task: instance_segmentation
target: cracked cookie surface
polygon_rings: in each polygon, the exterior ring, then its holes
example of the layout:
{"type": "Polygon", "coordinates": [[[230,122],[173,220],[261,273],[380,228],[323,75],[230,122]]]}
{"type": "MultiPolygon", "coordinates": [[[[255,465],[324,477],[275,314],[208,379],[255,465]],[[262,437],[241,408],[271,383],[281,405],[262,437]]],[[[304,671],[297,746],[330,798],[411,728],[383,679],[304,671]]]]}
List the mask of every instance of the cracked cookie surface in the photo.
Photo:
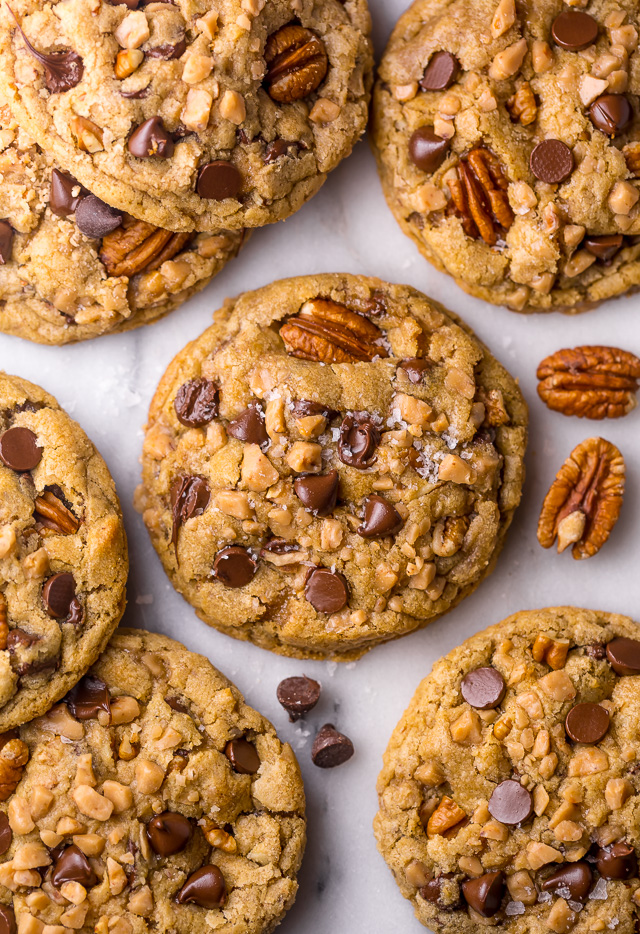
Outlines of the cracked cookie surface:
{"type": "Polygon", "coordinates": [[[44,712],[69,690],[100,654],[123,614],[128,567],[127,546],[116,489],[104,461],[78,424],[71,420],[50,395],[27,381],[0,372],[0,730],[7,730],[44,712]]]}
{"type": "Polygon", "coordinates": [[[329,274],[283,280],[230,301],[215,317],[215,324],[178,354],[166,372],[152,401],[143,452],[143,483],[136,501],[169,578],[205,621],[228,634],[297,657],[355,658],[377,643],[403,635],[437,618],[472,591],[493,566],[521,494],[527,418],[526,407],[516,383],[461,321],[414,289],[362,277],[329,274]]]}
{"type": "Polygon", "coordinates": [[[373,142],[385,196],[402,229],[437,268],[450,274],[464,290],[482,299],[522,312],[585,311],[602,301],[637,289],[640,283],[640,187],[640,123],[638,119],[637,5],[599,0],[567,7],[556,0],[532,3],[509,0],[418,0],[399,18],[381,63],[374,95],[373,142]]]}
{"type": "Polygon", "coordinates": [[[97,663],[63,702],[19,731],[20,772],[1,807],[0,917],[12,911],[21,931],[72,930],[102,934],[145,934],[150,931],[261,934],[272,931],[296,897],[298,872],[305,844],[304,790],[297,761],[289,745],[280,742],[271,724],[246,704],[237,689],[205,659],[164,636],[127,629],[118,631],[97,663]]]}

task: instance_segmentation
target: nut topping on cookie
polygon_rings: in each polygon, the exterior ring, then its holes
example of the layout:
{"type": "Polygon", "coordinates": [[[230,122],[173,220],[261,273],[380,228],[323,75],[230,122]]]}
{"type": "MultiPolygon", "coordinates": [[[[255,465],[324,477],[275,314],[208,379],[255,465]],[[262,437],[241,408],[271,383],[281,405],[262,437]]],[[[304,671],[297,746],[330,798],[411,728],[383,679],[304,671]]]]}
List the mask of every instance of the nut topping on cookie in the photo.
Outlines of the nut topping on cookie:
{"type": "Polygon", "coordinates": [[[270,97],[279,102],[289,103],[306,97],[318,88],[324,79],[328,68],[328,61],[325,46],[321,39],[311,30],[293,23],[283,27],[268,37],[264,53],[267,69],[265,84],[270,97]]]}
{"type": "Polygon", "coordinates": [[[455,170],[447,173],[445,178],[451,195],[451,207],[454,213],[460,217],[466,234],[475,239],[480,238],[490,246],[497,244],[499,229],[508,230],[512,225],[514,217],[507,195],[508,183],[498,159],[486,147],[477,147],[461,160],[455,170]]]}
{"type": "Polygon", "coordinates": [[[614,347],[598,346],[585,346],[572,349],[561,349],[541,362],[537,371],[539,396],[548,407],[563,414],[598,420],[605,418],[618,418],[627,414],[637,406],[636,394],[640,383],[640,359],[631,353],[614,347]]]}
{"type": "Polygon", "coordinates": [[[0,437],[0,460],[8,467],[18,472],[26,472],[34,469],[40,462],[43,452],[37,441],[36,435],[28,428],[20,426],[15,426],[5,431],[0,437]]]}
{"type": "Polygon", "coordinates": [[[365,317],[331,300],[318,298],[304,303],[297,315],[291,318],[280,327],[280,334],[288,353],[295,357],[327,363],[370,361],[377,357],[387,357],[388,353],[382,342],[382,334],[379,328],[365,317]]]}
{"type": "Polygon", "coordinates": [[[530,157],[530,168],[535,177],[548,184],[558,184],[566,180],[572,173],[574,166],[573,154],[567,145],[556,139],[546,139],[535,146],[530,157]]]}
{"type": "Polygon", "coordinates": [[[431,58],[419,83],[421,88],[426,91],[435,91],[444,90],[450,87],[457,79],[460,69],[459,63],[456,57],[448,51],[438,51],[431,58]]]}
{"type": "Polygon", "coordinates": [[[599,29],[598,23],[591,15],[579,10],[564,10],[555,19],[552,26],[552,35],[555,42],[563,48],[570,51],[580,51],[591,45],[597,40],[599,29]]]}
{"type": "Polygon", "coordinates": [[[175,233],[126,217],[123,221],[122,225],[103,237],[99,256],[109,276],[124,276],[131,277],[138,273],[157,269],[184,249],[192,239],[191,234],[175,233]]]}
{"type": "Polygon", "coordinates": [[[450,147],[450,141],[439,137],[430,126],[418,128],[412,135],[409,142],[409,157],[416,167],[425,172],[432,173],[436,171],[445,159],[450,147]]]}
{"type": "Polygon", "coordinates": [[[475,708],[483,710],[493,709],[500,704],[506,692],[506,685],[504,679],[498,670],[492,667],[482,667],[469,672],[462,679],[460,689],[465,701],[475,708]]]}

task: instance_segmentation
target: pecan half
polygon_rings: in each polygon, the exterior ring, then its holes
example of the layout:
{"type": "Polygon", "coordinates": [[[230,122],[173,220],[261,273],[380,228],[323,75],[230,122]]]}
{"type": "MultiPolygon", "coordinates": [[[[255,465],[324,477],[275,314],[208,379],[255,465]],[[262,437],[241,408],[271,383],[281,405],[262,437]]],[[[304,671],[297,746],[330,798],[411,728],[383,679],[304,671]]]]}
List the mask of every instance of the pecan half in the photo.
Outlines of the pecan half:
{"type": "Polygon", "coordinates": [[[507,100],[506,107],[513,121],[518,122],[525,127],[535,121],[537,114],[537,106],[536,99],[530,84],[524,81],[512,96],[507,100]]]}
{"type": "Polygon", "coordinates": [[[388,353],[382,342],[383,335],[380,329],[365,317],[329,299],[318,298],[305,302],[298,314],[282,325],[279,332],[288,353],[295,357],[327,363],[370,361],[376,357],[387,357],[388,353]]]}
{"type": "Polygon", "coordinates": [[[573,545],[572,554],[575,559],[587,558],[596,554],[608,538],[619,516],[623,498],[625,482],[625,465],[621,452],[610,442],[601,438],[589,438],[576,447],[557,473],[556,478],[545,498],[538,524],[537,537],[542,547],[551,548],[557,537],[558,553],[573,545]]]}
{"type": "Polygon", "coordinates": [[[27,745],[15,735],[13,731],[0,734],[0,801],[6,801],[14,791],[21,779],[23,770],[29,758],[29,751],[27,745]]]}
{"type": "Polygon", "coordinates": [[[127,217],[121,226],[103,238],[100,253],[100,259],[106,269],[109,276],[125,276],[130,277],[142,271],[151,271],[158,268],[166,261],[172,258],[189,243],[193,235],[189,233],[176,233],[127,217]]]}
{"type": "Polygon", "coordinates": [[[572,415],[597,420],[623,417],[637,406],[636,394],[640,380],[640,359],[631,353],[617,348],[604,346],[582,346],[572,349],[561,349],[541,362],[537,371],[539,396],[548,407],[565,415],[572,415]]]}
{"type": "Polygon", "coordinates": [[[7,649],[8,625],[8,616],[6,599],[2,593],[0,593],[0,650],[7,649]]]}
{"type": "Polygon", "coordinates": [[[635,176],[640,176],[640,142],[633,142],[624,146],[622,150],[629,171],[635,176]]]}
{"type": "Polygon", "coordinates": [[[270,97],[279,102],[291,102],[302,99],[318,88],[327,73],[328,60],[324,44],[314,32],[297,24],[290,24],[283,27],[268,37],[264,53],[267,69],[265,84],[270,97]]]}
{"type": "Polygon", "coordinates": [[[508,183],[500,163],[493,153],[484,147],[476,147],[468,153],[445,178],[451,195],[451,201],[448,211],[461,218],[463,228],[467,235],[475,239],[480,238],[490,246],[497,244],[499,232],[509,230],[514,218],[507,196],[508,183]]]}
{"type": "Polygon", "coordinates": [[[46,528],[61,534],[72,534],[78,531],[81,522],[75,516],[53,492],[47,491],[37,496],[35,501],[34,518],[46,528]]]}

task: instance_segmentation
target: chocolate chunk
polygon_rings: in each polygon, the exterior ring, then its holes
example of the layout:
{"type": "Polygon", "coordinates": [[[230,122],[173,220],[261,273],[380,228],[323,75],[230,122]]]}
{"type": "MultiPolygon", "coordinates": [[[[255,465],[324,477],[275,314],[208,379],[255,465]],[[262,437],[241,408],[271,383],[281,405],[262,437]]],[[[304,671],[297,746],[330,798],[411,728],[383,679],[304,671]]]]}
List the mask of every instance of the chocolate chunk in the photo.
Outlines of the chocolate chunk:
{"type": "Polygon", "coordinates": [[[383,497],[377,494],[371,494],[366,499],[364,505],[364,523],[357,528],[357,532],[361,537],[373,539],[396,534],[402,528],[404,521],[394,506],[383,497]]]}
{"type": "Polygon", "coordinates": [[[336,470],[332,470],[324,475],[303,474],[294,480],[294,489],[297,496],[306,508],[315,516],[324,517],[331,514],[336,505],[339,485],[339,477],[336,470]]]}
{"type": "Polygon", "coordinates": [[[606,647],[606,655],[613,669],[617,674],[622,676],[629,675],[636,675],[640,673],[640,641],[627,638],[617,638],[608,643],[606,647]]]}
{"type": "Polygon", "coordinates": [[[188,713],[188,706],[180,697],[176,696],[169,696],[165,699],[168,706],[175,711],[183,713],[188,713]]]}
{"type": "Polygon", "coordinates": [[[73,176],[53,168],[51,176],[49,206],[52,212],[58,216],[65,217],[75,212],[80,201],[87,193],[73,176]],[[77,195],[73,194],[74,189],[78,190],[77,195]]]}
{"type": "Polygon", "coordinates": [[[197,194],[203,198],[220,201],[229,198],[237,198],[242,186],[242,177],[238,169],[228,161],[217,160],[202,166],[199,172],[196,187],[197,194]]]}
{"type": "Polygon", "coordinates": [[[465,881],[462,885],[463,896],[470,907],[483,917],[488,918],[492,917],[499,911],[504,893],[504,873],[500,871],[486,873],[478,878],[465,881]]]}
{"type": "Polygon", "coordinates": [[[9,222],[5,220],[0,220],[0,265],[4,265],[9,262],[12,256],[12,247],[14,234],[14,230],[9,222]]]}
{"type": "Polygon", "coordinates": [[[606,657],[606,647],[604,643],[593,643],[585,647],[585,651],[587,656],[595,660],[604,660],[606,657]]]}
{"type": "Polygon", "coordinates": [[[322,403],[315,402],[308,400],[296,400],[291,403],[291,411],[295,418],[304,418],[310,416],[314,416],[321,415],[330,421],[337,417],[338,411],[322,403]]]}
{"type": "Polygon", "coordinates": [[[266,147],[263,162],[268,165],[273,163],[283,156],[288,155],[291,149],[298,149],[299,144],[295,141],[291,141],[278,138],[270,142],[266,147]]]}
{"type": "Polygon", "coordinates": [[[22,648],[27,648],[39,640],[37,637],[20,628],[16,627],[7,633],[7,649],[12,655],[22,648]]]}
{"type": "Polygon", "coordinates": [[[0,905],[0,934],[16,934],[17,926],[13,908],[5,905],[0,905]]]}
{"type": "Polygon", "coordinates": [[[638,864],[634,848],[630,844],[619,842],[607,847],[601,847],[596,853],[596,868],[603,878],[613,880],[624,880],[638,876],[638,864]]]}
{"type": "Polygon", "coordinates": [[[72,600],[75,596],[75,581],[73,575],[68,572],[62,572],[54,575],[48,579],[42,590],[42,598],[47,614],[55,618],[64,620],[69,614],[72,600]]]}
{"type": "Polygon", "coordinates": [[[76,845],[72,844],[61,851],[54,860],[50,881],[53,886],[58,887],[67,882],[78,882],[86,888],[94,887],[99,881],[86,856],[76,845]]]}
{"type": "Polygon", "coordinates": [[[294,676],[285,679],[278,684],[277,691],[277,699],[282,706],[289,714],[290,721],[294,722],[314,708],[320,698],[321,687],[318,682],[305,676],[294,676]]]}
{"type": "Polygon", "coordinates": [[[140,0],[107,0],[108,3],[112,5],[125,5],[128,9],[133,10],[137,9],[139,4],[140,0]]]}
{"type": "Polygon", "coordinates": [[[20,426],[15,426],[5,431],[0,437],[0,460],[8,467],[18,472],[25,472],[33,469],[39,464],[44,450],[38,444],[36,435],[28,428],[20,426]]]}
{"type": "Polygon", "coordinates": [[[506,692],[506,685],[504,679],[498,670],[492,667],[482,667],[467,673],[461,682],[461,692],[464,700],[474,708],[484,710],[493,709],[501,703],[506,692]]]}
{"type": "Polygon", "coordinates": [[[605,94],[598,98],[590,105],[589,114],[594,125],[604,133],[612,137],[619,135],[625,131],[633,119],[633,110],[628,98],[621,94],[605,94]]]}
{"type": "Polygon", "coordinates": [[[66,91],[76,86],[82,78],[84,69],[82,58],[73,50],[59,50],[52,53],[44,53],[36,50],[27,38],[11,8],[8,9],[15,20],[23,40],[31,55],[42,64],[45,72],[45,85],[52,94],[66,91]]]}
{"type": "Polygon", "coordinates": [[[10,847],[12,840],[12,832],[6,812],[0,811],[0,855],[3,855],[10,847]]]}
{"type": "Polygon", "coordinates": [[[174,151],[174,144],[172,136],[165,128],[161,117],[155,116],[147,120],[137,127],[129,138],[127,146],[131,154],[138,158],[148,158],[152,157],[163,158],[170,158],[174,151]]]}
{"type": "Polygon", "coordinates": [[[410,358],[404,360],[400,363],[400,367],[406,374],[411,383],[416,384],[421,383],[424,378],[424,374],[432,367],[432,363],[428,360],[424,358],[410,358]]]}
{"type": "Polygon", "coordinates": [[[357,469],[365,469],[371,466],[375,460],[375,452],[381,437],[379,428],[367,412],[352,412],[345,416],[340,428],[340,436],[338,446],[339,456],[342,462],[357,469]]]}
{"type": "Polygon", "coordinates": [[[568,889],[571,900],[578,901],[584,901],[589,893],[593,879],[593,873],[588,863],[582,861],[564,866],[556,870],[542,882],[541,887],[543,891],[551,891],[557,893],[559,889],[568,889]]]}
{"type": "Polygon", "coordinates": [[[186,39],[183,37],[174,44],[167,43],[143,50],[145,55],[150,58],[156,58],[166,60],[170,60],[180,58],[184,53],[186,49],[186,39]]]}
{"type": "Polygon", "coordinates": [[[270,440],[266,430],[264,412],[260,403],[256,400],[237,416],[228,423],[227,434],[236,439],[249,443],[258,444],[263,450],[267,447],[270,440]]]}
{"type": "Polygon", "coordinates": [[[219,868],[213,865],[205,865],[190,875],[176,896],[178,903],[182,904],[192,902],[201,907],[208,909],[214,909],[222,907],[226,900],[226,886],[224,878],[219,868]]]}
{"type": "Polygon", "coordinates": [[[297,543],[282,539],[274,538],[265,544],[261,549],[260,554],[267,553],[281,555],[301,550],[300,547],[297,543]]]}
{"type": "Polygon", "coordinates": [[[144,87],[134,91],[128,91],[120,90],[119,95],[125,99],[144,99],[149,95],[150,91],[150,84],[144,87]]]}
{"type": "Polygon", "coordinates": [[[546,139],[536,145],[530,156],[530,168],[535,177],[548,184],[557,184],[562,182],[570,176],[574,167],[574,160],[572,152],[566,144],[557,139],[546,139]]]}
{"type": "Polygon", "coordinates": [[[75,215],[76,224],[84,235],[91,238],[100,239],[118,228],[122,223],[123,217],[121,213],[91,193],[80,200],[76,208],[75,215]]]}
{"type": "Polygon", "coordinates": [[[558,15],[552,25],[552,35],[555,42],[563,48],[570,51],[578,51],[586,48],[597,40],[599,29],[597,21],[590,15],[582,11],[570,10],[565,10],[558,15]]]}
{"type": "Polygon", "coordinates": [[[247,550],[240,546],[228,546],[217,553],[214,560],[213,570],[215,578],[227,587],[239,588],[249,584],[257,572],[257,562],[247,550]]]}
{"type": "Polygon", "coordinates": [[[452,53],[444,51],[438,51],[431,58],[424,72],[423,77],[419,83],[422,89],[428,91],[435,91],[447,89],[456,81],[460,70],[460,66],[458,60],[452,53]]]}
{"type": "Polygon", "coordinates": [[[607,710],[598,703],[580,703],[573,707],[568,713],[565,720],[565,729],[570,738],[576,742],[590,744],[597,743],[607,733],[610,723],[610,716],[607,710]]]}
{"type": "Polygon", "coordinates": [[[97,719],[99,711],[105,711],[110,718],[111,713],[110,702],[110,694],[106,684],[99,678],[91,674],[87,674],[70,690],[64,699],[73,717],[81,721],[97,719]]]}
{"type": "Polygon", "coordinates": [[[409,156],[414,165],[419,169],[427,173],[432,173],[436,171],[445,159],[450,147],[449,140],[439,137],[434,131],[432,127],[426,126],[419,128],[412,133],[409,142],[409,156]]]}
{"type": "Polygon", "coordinates": [[[218,415],[219,407],[219,391],[213,382],[203,378],[197,378],[186,382],[179,387],[174,400],[174,407],[178,420],[184,425],[190,427],[201,427],[210,422],[218,415]]]}
{"type": "Polygon", "coordinates": [[[443,900],[443,882],[454,878],[453,873],[443,873],[429,881],[419,889],[419,893],[422,898],[432,903],[436,904],[443,910],[453,911],[459,908],[461,904],[459,894],[457,900],[451,902],[443,900]]]}
{"type": "Polygon", "coordinates": [[[341,765],[352,757],[354,753],[354,747],[352,741],[344,734],[336,730],[333,724],[327,723],[321,727],[316,736],[312,745],[311,756],[313,763],[320,768],[331,768],[341,765]]]}
{"type": "Polygon", "coordinates": [[[225,754],[232,766],[235,772],[242,774],[253,774],[257,772],[260,767],[260,759],[257,751],[255,745],[244,738],[238,738],[228,742],[225,747],[225,754]]]}
{"type": "Polygon", "coordinates": [[[494,818],[502,823],[509,825],[521,824],[530,817],[533,809],[532,797],[529,791],[517,781],[510,779],[499,783],[492,793],[488,805],[489,811],[494,818]]]}
{"type": "Polygon", "coordinates": [[[336,613],[346,605],[348,600],[348,587],[345,579],[339,572],[333,572],[325,567],[320,566],[309,570],[305,586],[305,596],[307,600],[318,612],[329,614],[336,613]]]}
{"type": "Polygon", "coordinates": [[[84,617],[84,609],[82,605],[75,596],[70,603],[70,611],[66,622],[76,627],[82,624],[84,617]]]}
{"type": "Polygon", "coordinates": [[[210,489],[206,479],[199,476],[179,476],[173,482],[170,489],[170,499],[172,510],[173,523],[171,543],[176,547],[180,528],[188,519],[201,515],[208,506],[210,499],[210,489]]]}
{"type": "Polygon", "coordinates": [[[610,235],[595,236],[587,235],[582,242],[581,246],[598,259],[604,262],[611,260],[623,246],[624,238],[622,234],[610,235]]]}
{"type": "Polygon", "coordinates": [[[169,811],[165,811],[151,819],[147,824],[146,831],[150,846],[158,856],[167,857],[182,851],[187,846],[192,834],[192,827],[190,821],[181,814],[169,811]]]}

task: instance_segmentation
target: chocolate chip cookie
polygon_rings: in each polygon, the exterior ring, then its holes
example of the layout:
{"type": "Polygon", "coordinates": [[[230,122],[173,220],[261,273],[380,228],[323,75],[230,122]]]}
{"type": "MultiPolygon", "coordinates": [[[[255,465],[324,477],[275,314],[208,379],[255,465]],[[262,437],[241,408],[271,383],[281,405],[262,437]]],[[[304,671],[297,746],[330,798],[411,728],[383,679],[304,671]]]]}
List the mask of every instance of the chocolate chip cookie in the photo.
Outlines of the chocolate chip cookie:
{"type": "Polygon", "coordinates": [[[111,476],[93,444],[50,395],[29,382],[0,372],[0,731],[5,731],[43,713],[77,682],[102,651],[124,611],[128,558],[120,507],[111,476]]]}
{"type": "Polygon", "coordinates": [[[57,167],[12,118],[6,106],[0,109],[0,172],[3,180],[0,193],[0,331],[42,343],[61,344],[150,323],[172,310],[204,286],[237,252],[243,240],[243,230],[223,231],[212,234],[175,233],[152,226],[110,207],[57,167]]]}
{"type": "Polygon", "coordinates": [[[256,934],[272,931],[294,900],[297,889],[296,877],[305,844],[304,792],[298,765],[290,746],[281,744],[271,724],[246,704],[237,689],[204,658],[165,637],[141,631],[120,630],[97,663],[59,705],[20,730],[15,738],[3,736],[0,751],[0,897],[0,929],[27,931],[79,931],[88,934],[186,934],[212,931],[256,934]]]}
{"type": "Polygon", "coordinates": [[[233,636],[296,657],[354,659],[375,644],[403,635],[436,619],[473,590],[492,569],[520,497],[528,411],[515,381],[456,317],[414,289],[357,276],[328,274],[283,280],[229,302],[216,316],[214,325],[179,354],[168,368],[152,401],[143,453],[143,483],[136,498],[154,545],[173,584],[206,622],[233,636]]]}
{"type": "Polygon", "coordinates": [[[436,663],[430,675],[423,680],[390,740],[378,782],[380,809],[374,823],[379,848],[420,921],[438,934],[469,934],[495,926],[511,934],[582,934],[611,931],[636,934],[640,917],[639,832],[640,770],[637,730],[640,701],[640,628],[628,617],[567,607],[519,613],[475,636],[436,663]]]}
{"type": "Polygon", "coordinates": [[[0,10],[0,84],[19,122],[58,163],[101,199],[147,223],[176,231],[235,229],[259,226],[287,218],[317,191],[331,170],[347,155],[365,128],[370,94],[372,58],[366,0],[268,0],[228,0],[214,5],[208,0],[145,4],[134,1],[95,4],[94,0],[72,1],[18,0],[0,10]]]}
{"type": "Polygon", "coordinates": [[[558,2],[517,3],[512,0],[418,0],[400,17],[383,58],[374,95],[373,138],[385,195],[400,225],[430,262],[475,296],[522,312],[551,311],[579,312],[640,286],[640,143],[637,6],[629,1],[598,0],[565,6],[558,2]]]}

